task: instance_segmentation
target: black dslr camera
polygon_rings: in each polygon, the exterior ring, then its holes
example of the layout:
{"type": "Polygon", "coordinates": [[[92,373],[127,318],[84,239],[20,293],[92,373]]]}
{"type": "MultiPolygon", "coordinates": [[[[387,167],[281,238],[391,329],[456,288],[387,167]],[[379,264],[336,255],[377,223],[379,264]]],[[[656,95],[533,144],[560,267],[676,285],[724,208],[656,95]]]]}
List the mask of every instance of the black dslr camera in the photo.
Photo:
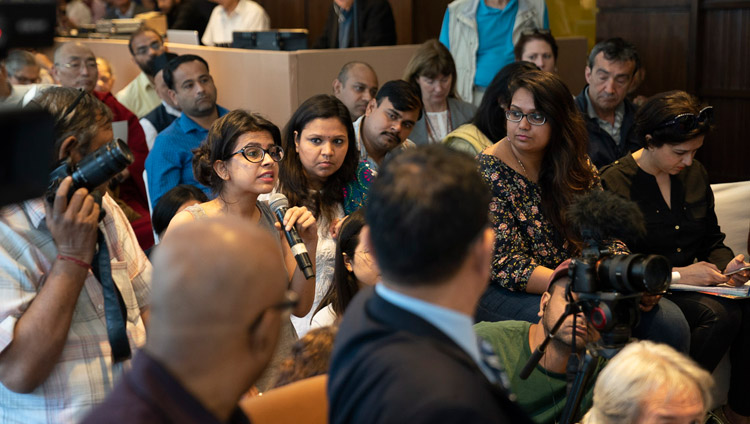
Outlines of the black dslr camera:
{"type": "Polygon", "coordinates": [[[663,294],[671,283],[671,265],[668,259],[661,255],[625,254],[613,254],[607,249],[599,249],[609,239],[634,240],[645,232],[642,214],[637,205],[608,192],[595,191],[582,198],[570,208],[568,217],[582,238],[584,247],[580,256],[573,259],[569,269],[571,280],[570,290],[578,295],[580,306],[590,324],[601,333],[603,347],[616,349],[625,345],[630,337],[632,327],[636,325],[640,316],[638,305],[643,294],[663,294]]]}
{"type": "Polygon", "coordinates": [[[46,194],[47,201],[52,203],[61,181],[68,176],[72,177],[73,183],[68,193],[68,199],[79,188],[85,188],[91,191],[102,184],[108,181],[121,172],[134,161],[132,152],[124,141],[117,139],[106,144],[95,151],[89,154],[76,164],[71,164],[70,159],[65,159],[50,173],[49,184],[46,194]]]}

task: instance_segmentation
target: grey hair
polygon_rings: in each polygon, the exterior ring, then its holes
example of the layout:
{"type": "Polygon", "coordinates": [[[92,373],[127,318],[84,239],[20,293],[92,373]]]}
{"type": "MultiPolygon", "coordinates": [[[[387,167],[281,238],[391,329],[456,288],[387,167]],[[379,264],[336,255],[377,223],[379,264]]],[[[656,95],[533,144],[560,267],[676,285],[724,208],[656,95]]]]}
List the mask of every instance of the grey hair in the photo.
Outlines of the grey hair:
{"type": "Polygon", "coordinates": [[[633,76],[637,72],[641,65],[640,57],[635,46],[621,38],[615,37],[600,42],[595,45],[590,53],[588,60],[588,67],[593,70],[596,56],[601,52],[606,60],[618,62],[623,62],[634,61],[633,76]]]}
{"type": "Polygon", "coordinates": [[[667,345],[644,341],[639,341],[628,345],[608,363],[597,379],[594,389],[593,406],[584,417],[582,424],[622,424],[636,422],[641,414],[644,403],[656,390],[667,388],[667,398],[687,390],[697,390],[702,397],[704,414],[712,403],[712,390],[714,383],[712,376],[691,359],[667,345]]]}
{"type": "Polygon", "coordinates": [[[78,89],[63,87],[49,87],[38,94],[33,101],[53,116],[55,123],[55,138],[54,151],[57,155],[63,141],[70,136],[75,136],[77,141],[76,148],[83,154],[88,152],[90,143],[103,126],[112,123],[112,111],[91,93],[85,93],[75,107],[66,115],[69,109],[81,93],[78,89]]]}
{"type": "Polygon", "coordinates": [[[38,66],[35,58],[33,54],[27,51],[23,50],[12,50],[8,55],[5,61],[5,66],[7,70],[9,75],[14,76],[17,72],[25,67],[30,66],[38,66]]]}

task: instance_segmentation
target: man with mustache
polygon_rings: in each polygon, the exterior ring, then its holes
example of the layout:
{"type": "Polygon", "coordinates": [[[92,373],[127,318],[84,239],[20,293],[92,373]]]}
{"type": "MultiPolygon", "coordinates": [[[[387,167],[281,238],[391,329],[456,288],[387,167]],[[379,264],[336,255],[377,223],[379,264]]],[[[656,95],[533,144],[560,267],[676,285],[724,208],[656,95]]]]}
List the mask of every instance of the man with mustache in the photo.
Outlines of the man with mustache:
{"type": "Polygon", "coordinates": [[[154,66],[155,59],[166,52],[162,37],[153,29],[144,26],[131,35],[129,43],[129,49],[134,60],[142,72],[126,86],[115,95],[118,101],[128,108],[140,119],[160,104],[161,100],[156,92],[154,78],[156,73],[154,66]]]}
{"type": "MultiPolygon", "coordinates": [[[[571,343],[574,333],[576,338],[576,354],[582,361],[586,343],[595,341],[599,336],[595,329],[589,326],[581,312],[576,317],[576,327],[573,329],[573,315],[568,316],[548,345],[544,354],[528,379],[522,380],[519,375],[532,353],[541,343],[563,313],[568,303],[565,296],[566,287],[571,281],[568,275],[570,260],[566,260],[555,269],[546,292],[542,295],[539,313],[540,321],[535,324],[519,321],[484,322],[478,323],[474,327],[478,335],[489,342],[497,353],[500,362],[510,378],[510,388],[516,395],[518,404],[537,423],[554,423],[560,419],[567,400],[566,368],[571,354],[571,343]]],[[[604,366],[606,361],[600,358],[589,385],[585,391],[578,418],[591,406],[594,382],[599,372],[604,366]]]]}
{"type": "Polygon", "coordinates": [[[217,91],[207,63],[204,59],[196,55],[182,55],[171,60],[163,70],[163,78],[172,101],[182,110],[182,114],[157,136],[145,164],[150,200],[152,207],[156,204],[162,195],[172,188],[180,184],[189,184],[199,187],[211,197],[210,189],[198,183],[193,174],[192,161],[193,155],[192,150],[198,147],[208,134],[208,130],[215,120],[229,112],[226,108],[217,105],[217,91]]]}
{"type": "Polygon", "coordinates": [[[575,99],[577,105],[586,123],[589,136],[589,155],[594,165],[600,168],[641,147],[633,130],[634,118],[636,107],[626,96],[640,66],[640,60],[635,46],[620,38],[613,38],[601,42],[594,46],[589,56],[589,62],[585,69],[585,77],[588,84],[575,99]]]}
{"type": "Polygon", "coordinates": [[[370,100],[364,114],[353,123],[361,160],[367,161],[372,169],[376,171],[386,158],[404,149],[417,146],[407,138],[417,121],[421,118],[422,112],[421,98],[415,89],[408,83],[402,80],[396,80],[385,83],[379,90],[375,98],[370,100]]]}

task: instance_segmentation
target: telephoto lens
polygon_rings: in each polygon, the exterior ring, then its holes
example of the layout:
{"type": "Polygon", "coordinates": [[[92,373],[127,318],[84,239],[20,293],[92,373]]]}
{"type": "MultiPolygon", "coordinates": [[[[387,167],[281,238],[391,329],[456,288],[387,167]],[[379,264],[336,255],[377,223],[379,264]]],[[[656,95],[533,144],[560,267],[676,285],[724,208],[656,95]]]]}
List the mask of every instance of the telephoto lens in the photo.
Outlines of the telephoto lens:
{"type": "Polygon", "coordinates": [[[105,145],[83,158],[74,168],[71,173],[73,180],[73,190],[83,187],[87,188],[89,191],[108,181],[123,170],[133,162],[134,158],[132,152],[124,141],[117,139],[105,145]]]}
{"type": "Polygon", "coordinates": [[[665,292],[669,286],[671,275],[671,264],[666,257],[658,255],[630,254],[632,255],[615,255],[607,256],[600,260],[597,267],[598,280],[602,288],[606,288],[626,294],[644,292],[652,294],[665,292]]]}

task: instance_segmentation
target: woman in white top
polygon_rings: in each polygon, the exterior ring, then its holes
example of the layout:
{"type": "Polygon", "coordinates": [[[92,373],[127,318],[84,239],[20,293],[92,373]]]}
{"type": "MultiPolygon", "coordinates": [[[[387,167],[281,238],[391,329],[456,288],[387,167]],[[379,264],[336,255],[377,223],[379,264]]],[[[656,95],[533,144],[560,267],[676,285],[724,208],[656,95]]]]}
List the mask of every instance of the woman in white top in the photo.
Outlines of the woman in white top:
{"type": "MultiPolygon", "coordinates": [[[[171,220],[164,237],[168,238],[174,227],[207,217],[230,215],[242,217],[265,228],[274,235],[278,242],[290,280],[289,287],[299,296],[299,302],[292,312],[296,316],[305,316],[311,309],[315,291],[315,278],[307,279],[298,267],[288,243],[280,238],[280,227],[266,202],[258,200],[259,195],[271,192],[276,185],[279,172],[279,162],[284,156],[279,128],[260,116],[241,110],[235,110],[216,120],[213,124],[206,139],[194,152],[193,171],[197,180],[212,190],[216,196],[213,200],[188,207],[179,213],[171,220]]],[[[318,241],[316,221],[311,212],[303,207],[291,207],[283,218],[287,230],[296,227],[311,256],[315,255],[318,241]]],[[[283,326],[277,349],[266,372],[256,384],[261,391],[267,389],[275,381],[277,368],[283,358],[287,356],[292,345],[297,338],[290,320],[283,326]]]]}
{"type": "Polygon", "coordinates": [[[432,39],[422,44],[413,55],[405,70],[403,79],[413,85],[420,93],[424,108],[424,114],[416,123],[409,137],[410,140],[419,145],[438,143],[450,132],[472,119],[476,111],[476,106],[458,99],[456,92],[456,67],[449,50],[436,39],[432,39]]]}
{"type": "Polygon", "coordinates": [[[359,238],[360,232],[365,224],[364,209],[360,209],[347,217],[344,221],[338,233],[333,281],[328,291],[318,306],[313,317],[311,328],[315,328],[333,325],[344,312],[350,301],[362,287],[375,285],[380,278],[380,271],[373,257],[359,238]]]}
{"type": "MultiPolygon", "coordinates": [[[[343,205],[347,195],[347,185],[356,179],[359,158],[351,120],[347,107],[332,95],[317,95],[303,102],[295,112],[284,130],[284,149],[285,155],[280,164],[279,183],[277,190],[288,198],[290,205],[307,207],[318,221],[318,243],[315,257],[316,267],[316,291],[313,306],[314,311],[329,287],[333,278],[335,243],[332,237],[332,229],[344,215],[343,205]]],[[[313,311],[300,320],[293,317],[293,322],[300,338],[309,330],[313,311]]]]}

